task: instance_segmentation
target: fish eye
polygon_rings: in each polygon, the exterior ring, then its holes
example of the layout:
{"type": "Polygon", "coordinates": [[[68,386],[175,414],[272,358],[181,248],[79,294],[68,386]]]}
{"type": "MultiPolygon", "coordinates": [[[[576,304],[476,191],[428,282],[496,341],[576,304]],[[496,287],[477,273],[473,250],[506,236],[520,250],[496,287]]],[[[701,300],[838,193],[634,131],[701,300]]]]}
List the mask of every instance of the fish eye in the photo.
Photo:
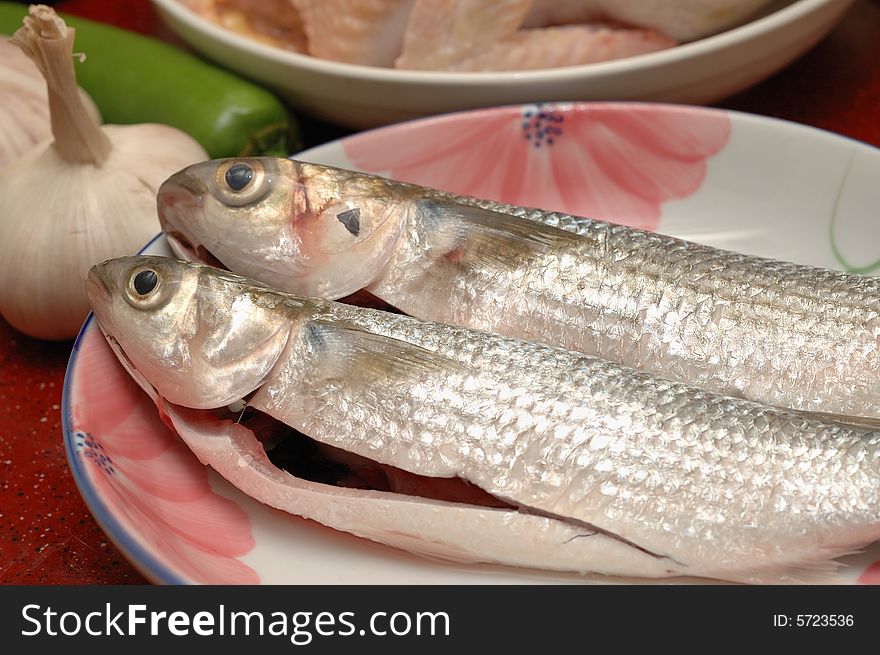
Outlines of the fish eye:
{"type": "Polygon", "coordinates": [[[146,296],[155,289],[158,283],[158,276],[156,272],[150,269],[146,269],[141,271],[134,276],[133,281],[133,287],[137,294],[141,296],[146,296]]]}
{"type": "Polygon", "coordinates": [[[254,175],[253,169],[246,163],[235,163],[227,169],[224,178],[228,186],[232,191],[237,192],[241,191],[247,187],[253,179],[254,175]]]}
{"type": "Polygon", "coordinates": [[[137,265],[128,272],[123,296],[128,303],[138,309],[154,309],[164,304],[173,294],[173,285],[169,286],[167,279],[167,270],[160,262],[150,262],[137,265]]]}
{"type": "Polygon", "coordinates": [[[229,207],[241,207],[250,205],[261,200],[273,188],[273,177],[259,158],[253,158],[246,161],[238,160],[229,160],[222,162],[215,172],[215,183],[213,189],[213,194],[218,201],[229,207]]]}

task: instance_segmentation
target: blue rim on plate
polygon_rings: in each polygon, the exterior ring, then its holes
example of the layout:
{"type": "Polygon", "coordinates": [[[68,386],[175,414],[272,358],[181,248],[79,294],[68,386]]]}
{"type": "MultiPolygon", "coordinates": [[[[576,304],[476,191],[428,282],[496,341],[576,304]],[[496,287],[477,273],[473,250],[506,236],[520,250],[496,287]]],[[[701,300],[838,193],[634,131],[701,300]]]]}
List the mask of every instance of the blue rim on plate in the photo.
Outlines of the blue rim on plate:
{"type": "MultiPolygon", "coordinates": [[[[94,315],[90,311],[75,340],[65,373],[62,391],[62,410],[61,415],[63,438],[67,460],[76,485],[89,510],[103,531],[130,563],[151,581],[164,584],[187,584],[188,582],[165,565],[135,540],[127,529],[112,515],[83,468],[83,460],[77,456],[72,423],[70,397],[73,371],[76,365],[82,339],[94,321],[94,315]]],[[[159,233],[136,254],[142,254],[159,240],[163,235],[159,233]]]]}

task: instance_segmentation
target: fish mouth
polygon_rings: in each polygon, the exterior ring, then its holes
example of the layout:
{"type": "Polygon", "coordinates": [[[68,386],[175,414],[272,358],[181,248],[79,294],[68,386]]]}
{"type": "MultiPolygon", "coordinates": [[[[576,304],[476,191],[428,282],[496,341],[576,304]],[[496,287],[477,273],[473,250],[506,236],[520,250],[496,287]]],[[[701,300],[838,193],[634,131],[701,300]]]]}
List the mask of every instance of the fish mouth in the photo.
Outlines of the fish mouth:
{"type": "Polygon", "coordinates": [[[86,292],[93,310],[97,305],[107,303],[111,300],[111,284],[105,270],[98,266],[90,268],[86,280],[86,292]]]}
{"type": "Polygon", "coordinates": [[[179,258],[186,261],[201,263],[223,270],[230,270],[216,257],[206,248],[200,244],[193,244],[185,235],[178,231],[174,230],[167,230],[165,233],[168,243],[173,253],[179,258]]]}
{"type": "Polygon", "coordinates": [[[173,234],[179,240],[185,243],[189,243],[181,231],[181,227],[196,219],[201,213],[203,209],[203,195],[206,191],[203,185],[194,177],[183,172],[179,172],[169,178],[160,185],[157,195],[157,211],[160,225],[166,235],[173,234]]]}
{"type": "Polygon", "coordinates": [[[162,208],[180,206],[202,206],[202,198],[208,191],[207,186],[196,176],[184,169],[172,175],[160,185],[157,196],[161,218],[162,208]]]}
{"type": "Polygon", "coordinates": [[[99,329],[106,341],[122,366],[129,374],[134,381],[154,400],[159,397],[158,391],[138,370],[133,360],[129,357],[120,343],[106,328],[98,319],[97,324],[99,329]]]}

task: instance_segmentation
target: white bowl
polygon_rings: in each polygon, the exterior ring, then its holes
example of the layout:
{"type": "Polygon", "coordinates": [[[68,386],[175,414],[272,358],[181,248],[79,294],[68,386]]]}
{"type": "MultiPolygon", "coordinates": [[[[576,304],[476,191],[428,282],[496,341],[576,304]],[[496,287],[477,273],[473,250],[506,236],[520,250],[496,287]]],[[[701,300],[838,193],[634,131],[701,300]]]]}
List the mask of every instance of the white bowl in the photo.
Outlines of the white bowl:
{"type": "Polygon", "coordinates": [[[775,3],[763,17],[723,33],[663,51],[605,63],[521,72],[453,73],[397,70],[327,61],[262,44],[222,28],[186,8],[177,0],[152,0],[159,12],[177,33],[199,51],[223,65],[275,90],[294,106],[317,117],[354,128],[362,128],[463,109],[494,105],[563,100],[644,100],[696,104],[710,103],[757,83],[790,63],[826,35],[855,0],[801,0],[775,3]]]}

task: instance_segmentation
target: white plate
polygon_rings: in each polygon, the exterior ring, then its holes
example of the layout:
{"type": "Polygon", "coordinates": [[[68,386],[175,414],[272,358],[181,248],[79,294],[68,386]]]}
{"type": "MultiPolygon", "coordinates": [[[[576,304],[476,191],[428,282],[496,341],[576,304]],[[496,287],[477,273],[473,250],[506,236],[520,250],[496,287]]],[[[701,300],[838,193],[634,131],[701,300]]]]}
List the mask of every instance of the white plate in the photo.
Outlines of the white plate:
{"type": "MultiPolygon", "coordinates": [[[[391,175],[396,178],[505,201],[608,218],[750,253],[829,267],[857,269],[872,274],[880,265],[880,223],[875,219],[880,200],[880,150],[824,132],[775,120],[714,110],[655,105],[581,104],[507,107],[449,115],[364,133],[302,153],[298,158],[391,175]]],[[[62,415],[70,465],[79,488],[99,523],[127,557],[149,578],[157,582],[372,583],[512,583],[605,581],[612,580],[501,567],[451,565],[424,560],[264,507],[237,491],[202,465],[160,421],[154,406],[121,369],[90,317],[76,343],[65,381],[62,415]]],[[[849,559],[840,581],[880,582],[880,543],[849,559]]],[[[163,238],[148,245],[146,252],[170,255],[163,238]]]]}
{"type": "Polygon", "coordinates": [[[841,18],[854,0],[791,0],[775,2],[764,17],[725,32],[660,52],[604,63],[533,71],[486,73],[455,73],[408,71],[354,65],[324,60],[265,45],[219,27],[174,0],[152,0],[172,29],[199,51],[223,65],[272,88],[297,107],[319,117],[358,129],[428,115],[486,106],[539,101],[610,100],[642,100],[697,104],[708,104],[757,83],[790,63],[825,36],[841,18]]]}

